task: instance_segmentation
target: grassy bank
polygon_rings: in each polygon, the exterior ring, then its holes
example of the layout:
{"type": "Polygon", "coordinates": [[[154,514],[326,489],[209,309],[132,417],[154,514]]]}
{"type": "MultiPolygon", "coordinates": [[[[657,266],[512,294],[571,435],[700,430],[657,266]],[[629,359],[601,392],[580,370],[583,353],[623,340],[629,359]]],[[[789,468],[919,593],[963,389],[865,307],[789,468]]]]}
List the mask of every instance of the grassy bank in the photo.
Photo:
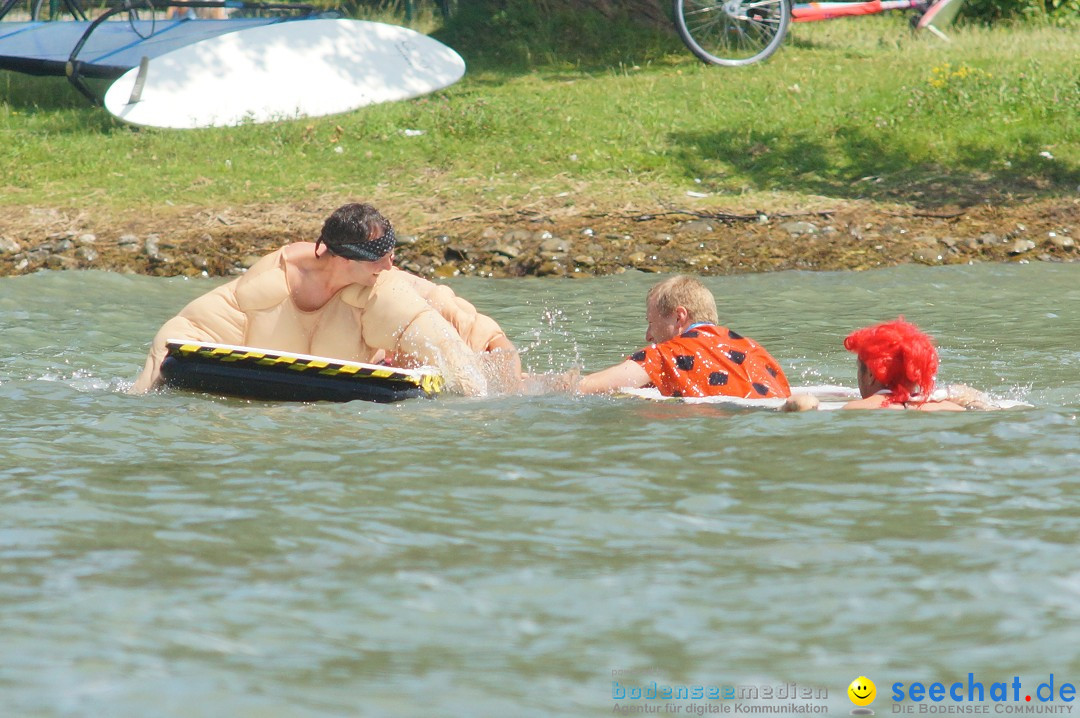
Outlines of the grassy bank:
{"type": "Polygon", "coordinates": [[[565,204],[609,206],[686,200],[688,191],[709,195],[698,204],[720,207],[809,206],[836,199],[862,198],[929,207],[1076,194],[1080,176],[1080,31],[1041,27],[957,30],[951,43],[909,33],[904,17],[897,15],[797,26],[773,61],[739,70],[702,66],[671,37],[646,37],[635,57],[632,43],[618,37],[620,62],[603,50],[570,58],[541,51],[505,59],[506,46],[463,36],[460,49],[471,68],[463,82],[436,95],[321,119],[202,131],[137,130],[113,120],[104,110],[88,107],[63,80],[0,74],[0,212],[9,217],[30,205],[114,211],[171,202],[211,207],[315,198],[367,198],[411,212],[523,206],[538,199],[563,195],[565,204]]]}

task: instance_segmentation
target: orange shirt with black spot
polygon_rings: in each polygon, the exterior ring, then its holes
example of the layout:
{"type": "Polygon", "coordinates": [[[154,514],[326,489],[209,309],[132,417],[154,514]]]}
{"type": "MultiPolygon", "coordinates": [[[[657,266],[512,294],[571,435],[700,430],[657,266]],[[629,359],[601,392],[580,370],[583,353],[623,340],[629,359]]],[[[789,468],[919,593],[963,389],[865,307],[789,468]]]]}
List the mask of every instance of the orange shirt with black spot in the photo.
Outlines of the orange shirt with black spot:
{"type": "Polygon", "coordinates": [[[631,355],[629,359],[639,363],[648,374],[652,384],[665,396],[684,397],[726,396],[745,398],[786,398],[791,394],[788,382],[778,362],[759,344],[724,327],[712,324],[695,324],[679,336],[664,342],[647,347],[631,355]]]}

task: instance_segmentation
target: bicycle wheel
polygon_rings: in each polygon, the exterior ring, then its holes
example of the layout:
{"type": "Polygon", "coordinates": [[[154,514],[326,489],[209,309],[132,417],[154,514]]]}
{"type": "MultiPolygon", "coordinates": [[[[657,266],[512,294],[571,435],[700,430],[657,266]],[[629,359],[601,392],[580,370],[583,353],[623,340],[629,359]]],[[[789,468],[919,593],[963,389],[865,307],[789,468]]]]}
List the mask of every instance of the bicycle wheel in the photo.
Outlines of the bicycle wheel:
{"type": "Polygon", "coordinates": [[[791,0],[674,0],[674,13],[676,28],[682,40],[697,57],[707,63],[726,66],[743,66],[764,60],[774,53],[783,42],[791,19],[791,0]]]}

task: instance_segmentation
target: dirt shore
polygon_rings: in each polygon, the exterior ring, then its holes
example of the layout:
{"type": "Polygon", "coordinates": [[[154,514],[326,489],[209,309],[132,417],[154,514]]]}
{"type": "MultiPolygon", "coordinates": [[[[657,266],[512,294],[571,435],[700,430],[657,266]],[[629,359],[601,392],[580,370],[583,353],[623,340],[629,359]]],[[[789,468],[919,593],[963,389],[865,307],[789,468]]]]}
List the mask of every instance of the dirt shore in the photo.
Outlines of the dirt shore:
{"type": "MultiPolygon", "coordinates": [[[[994,261],[1075,261],[1080,258],[1080,198],[1058,198],[1011,204],[915,210],[908,206],[843,200],[811,210],[773,208],[766,210],[660,208],[656,207],[583,208],[535,204],[523,209],[436,216],[411,207],[394,222],[399,236],[398,265],[431,277],[470,276],[586,276],[616,273],[632,269],[650,272],[682,272],[703,275],[784,270],[859,270],[914,262],[931,265],[994,261]]],[[[0,223],[0,275],[17,275],[45,269],[95,269],[163,276],[240,274],[259,256],[287,242],[314,239],[331,204],[311,203],[209,207],[164,206],[125,212],[99,212],[61,208],[7,208],[0,223]]]]}

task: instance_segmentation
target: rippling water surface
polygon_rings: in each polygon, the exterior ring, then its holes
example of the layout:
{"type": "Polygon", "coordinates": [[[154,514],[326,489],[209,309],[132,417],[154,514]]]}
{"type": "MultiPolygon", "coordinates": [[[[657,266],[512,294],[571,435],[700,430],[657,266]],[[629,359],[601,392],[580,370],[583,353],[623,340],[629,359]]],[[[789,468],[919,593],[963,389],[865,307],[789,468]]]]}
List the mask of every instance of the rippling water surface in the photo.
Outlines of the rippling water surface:
{"type": "MultiPolygon", "coordinates": [[[[840,341],[850,329],[902,313],[934,335],[942,350],[942,382],[964,381],[1034,409],[953,414],[724,412],[716,407],[563,396],[420,400],[392,406],[256,404],[174,393],[135,397],[125,393],[159,324],[216,282],[85,273],[46,273],[0,280],[0,412],[0,713],[6,716],[608,716],[620,704],[612,685],[790,685],[826,691],[833,715],[851,710],[845,687],[860,674],[878,682],[877,714],[890,714],[889,685],[898,681],[1006,680],[1080,682],[1080,433],[1080,266],[1042,264],[709,278],[725,324],[762,342],[786,367],[793,384],[854,383],[854,365],[840,341]]],[[[605,367],[644,343],[643,296],[656,276],[632,274],[579,281],[456,281],[453,288],[501,321],[534,371],[605,367]]],[[[725,701],[669,701],[687,714],[725,701]]]]}

